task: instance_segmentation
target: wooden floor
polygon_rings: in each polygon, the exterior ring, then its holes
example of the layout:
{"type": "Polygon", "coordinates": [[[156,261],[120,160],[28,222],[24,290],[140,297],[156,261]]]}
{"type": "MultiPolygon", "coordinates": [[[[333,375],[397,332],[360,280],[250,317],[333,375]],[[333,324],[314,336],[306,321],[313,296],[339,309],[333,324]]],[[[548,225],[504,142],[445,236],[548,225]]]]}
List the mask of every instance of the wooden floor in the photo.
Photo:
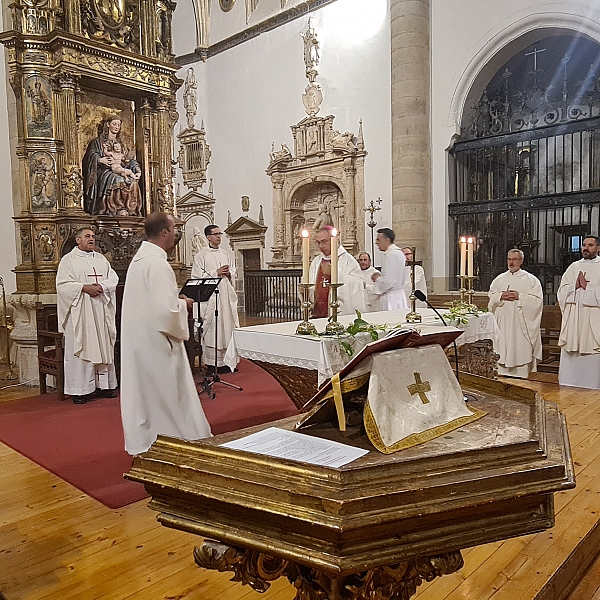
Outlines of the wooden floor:
{"type": "MultiPolygon", "coordinates": [[[[249,588],[229,581],[231,574],[206,572],[194,565],[191,552],[200,538],[158,526],[153,512],[142,501],[119,510],[110,510],[0,443],[0,590],[8,600],[58,599],[99,600],[139,599],[145,600],[292,600],[295,592],[285,580],[276,581],[267,593],[259,595],[249,588]]],[[[547,532],[465,550],[465,566],[460,572],[421,586],[418,600],[532,600],[560,567],[564,560],[579,543],[586,545],[586,537],[598,521],[600,510],[600,393],[557,386],[553,375],[539,374],[541,381],[523,382],[558,403],[567,417],[578,480],[576,489],[556,495],[557,522],[555,528],[547,532]]],[[[588,571],[568,600],[600,600],[600,559],[588,571]]],[[[0,392],[0,399],[24,397],[37,393],[36,389],[9,388],[0,392]]],[[[557,600],[563,597],[550,589],[543,600],[557,600]]]]}

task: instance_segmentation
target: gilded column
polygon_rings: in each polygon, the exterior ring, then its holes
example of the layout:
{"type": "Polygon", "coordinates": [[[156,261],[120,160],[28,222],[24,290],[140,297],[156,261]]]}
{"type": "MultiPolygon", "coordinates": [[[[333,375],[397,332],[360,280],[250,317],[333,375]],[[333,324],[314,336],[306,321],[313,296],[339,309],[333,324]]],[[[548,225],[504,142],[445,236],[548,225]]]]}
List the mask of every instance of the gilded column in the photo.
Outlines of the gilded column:
{"type": "Polygon", "coordinates": [[[168,212],[173,212],[173,200],[171,171],[172,151],[172,143],[171,120],[169,109],[170,98],[166,96],[158,96],[156,100],[156,138],[153,143],[153,156],[156,160],[156,177],[158,198],[156,210],[168,212]]]}
{"type": "Polygon", "coordinates": [[[432,249],[431,238],[431,220],[432,208],[431,185],[430,122],[430,0],[391,0],[390,7],[391,29],[391,102],[392,124],[392,225],[400,245],[417,246],[419,255],[423,258],[425,270],[429,270],[432,249]]]}
{"type": "Polygon", "coordinates": [[[54,79],[54,92],[56,123],[56,138],[64,142],[64,154],[59,154],[57,158],[58,165],[57,172],[57,177],[62,187],[63,191],[59,198],[59,210],[82,211],[82,182],[77,131],[76,93],[78,86],[79,75],[68,72],[59,72],[54,79]]]}

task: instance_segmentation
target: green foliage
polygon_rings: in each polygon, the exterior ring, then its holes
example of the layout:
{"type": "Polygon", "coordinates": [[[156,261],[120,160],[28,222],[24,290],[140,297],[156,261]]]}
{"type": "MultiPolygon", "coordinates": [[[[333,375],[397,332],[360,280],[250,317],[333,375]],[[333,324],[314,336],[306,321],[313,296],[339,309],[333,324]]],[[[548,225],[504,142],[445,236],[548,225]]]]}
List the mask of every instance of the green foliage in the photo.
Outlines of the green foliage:
{"type": "Polygon", "coordinates": [[[487,312],[487,309],[480,310],[476,305],[460,300],[455,300],[455,301],[444,303],[449,307],[447,313],[443,315],[449,318],[452,323],[467,325],[469,316],[473,316],[478,317],[485,312],[487,312]]]}

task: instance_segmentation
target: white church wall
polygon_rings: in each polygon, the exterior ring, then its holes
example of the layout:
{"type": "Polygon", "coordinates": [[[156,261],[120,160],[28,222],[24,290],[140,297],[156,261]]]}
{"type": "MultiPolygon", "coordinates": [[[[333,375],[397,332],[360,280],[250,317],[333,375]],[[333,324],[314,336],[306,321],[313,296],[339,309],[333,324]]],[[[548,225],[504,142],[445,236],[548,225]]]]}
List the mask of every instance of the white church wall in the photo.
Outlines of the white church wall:
{"type": "MultiPolygon", "coordinates": [[[[242,213],[240,204],[242,195],[250,196],[249,217],[258,221],[259,205],[263,206],[265,223],[269,228],[266,236],[265,263],[271,259],[270,248],[273,242],[272,185],[266,173],[272,141],[278,150],[283,142],[293,149],[290,126],[307,116],[300,98],[308,82],[304,73],[302,32],[306,30],[308,18],[300,18],[207,60],[183,67],[178,74],[184,80],[189,67],[193,65],[198,83],[198,108],[196,127],[203,119],[212,155],[207,174],[213,181],[215,198],[215,220],[220,227],[226,228],[228,210],[234,222],[242,213]]],[[[337,130],[358,133],[359,121],[362,117],[367,156],[365,164],[365,192],[367,200],[381,196],[385,206],[377,216],[378,226],[389,226],[391,222],[390,39],[386,0],[370,0],[368,10],[359,7],[356,0],[340,0],[311,14],[321,45],[321,59],[317,81],[322,86],[324,95],[320,116],[334,114],[337,130]]],[[[186,126],[181,90],[177,96],[181,128],[186,126]]],[[[366,233],[365,247],[370,251],[370,232],[366,233]]],[[[181,184],[181,196],[188,190],[181,184]]],[[[208,182],[201,191],[207,193],[208,182]]]]}
{"type": "Polygon", "coordinates": [[[449,272],[449,255],[446,241],[449,229],[447,210],[450,194],[448,182],[448,160],[447,151],[453,137],[459,133],[461,115],[466,97],[474,83],[483,85],[507,60],[521,49],[554,32],[569,30],[585,34],[600,41],[600,6],[579,0],[557,1],[552,2],[512,0],[432,0],[431,25],[432,76],[431,99],[433,224],[433,272],[436,290],[442,290],[455,274],[449,272]]]}

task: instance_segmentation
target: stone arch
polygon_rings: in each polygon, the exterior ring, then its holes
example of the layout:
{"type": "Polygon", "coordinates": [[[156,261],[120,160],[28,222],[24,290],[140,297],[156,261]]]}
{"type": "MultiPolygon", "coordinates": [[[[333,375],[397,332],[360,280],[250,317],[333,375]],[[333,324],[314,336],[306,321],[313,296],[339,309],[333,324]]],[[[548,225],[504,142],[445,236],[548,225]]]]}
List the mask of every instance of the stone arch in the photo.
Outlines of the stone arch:
{"type": "Polygon", "coordinates": [[[600,43],[600,21],[580,16],[556,12],[552,13],[529,15],[507,26],[490,39],[473,57],[459,78],[451,102],[448,117],[448,125],[454,127],[456,135],[460,135],[460,127],[465,110],[471,99],[480,97],[487,84],[503,64],[522,50],[539,40],[556,35],[580,35],[600,43]]]}

